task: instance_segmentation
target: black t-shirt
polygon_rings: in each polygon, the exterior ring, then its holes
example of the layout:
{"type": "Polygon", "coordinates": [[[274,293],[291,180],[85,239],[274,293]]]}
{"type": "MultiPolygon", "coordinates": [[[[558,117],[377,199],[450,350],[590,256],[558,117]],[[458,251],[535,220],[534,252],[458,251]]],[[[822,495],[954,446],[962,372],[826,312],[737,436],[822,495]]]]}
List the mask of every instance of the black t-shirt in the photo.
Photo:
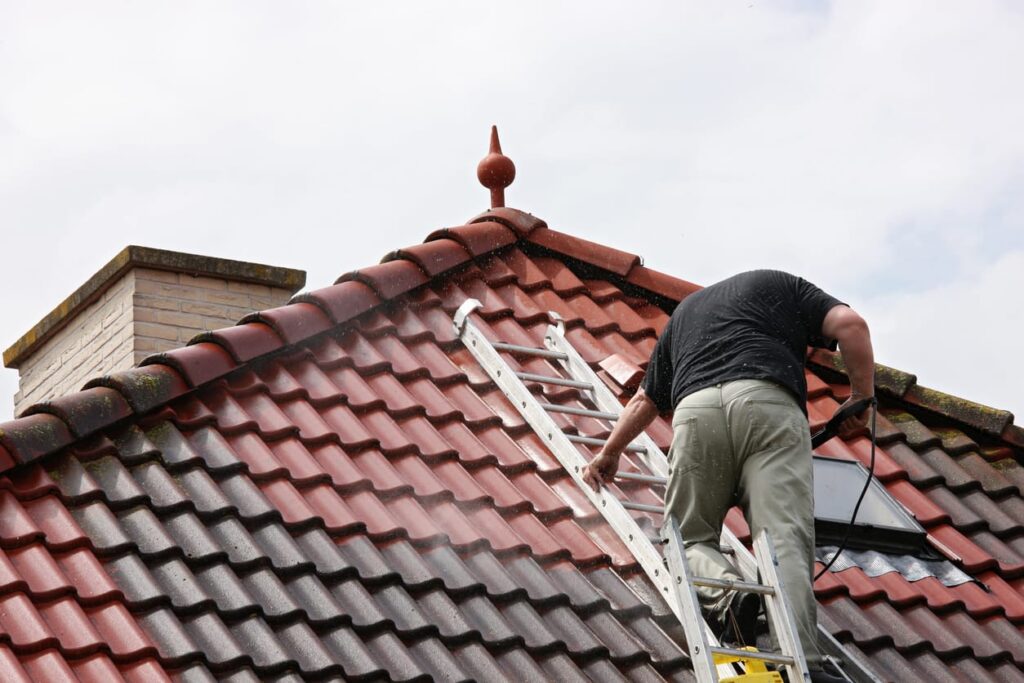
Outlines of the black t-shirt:
{"type": "Polygon", "coordinates": [[[802,278],[781,271],[757,270],[736,275],[690,295],[677,306],[659,339],[650,359],[643,385],[644,391],[662,412],[668,412],[688,394],[719,383],[739,379],[769,379],[791,391],[805,411],[806,387],[804,364],[807,345],[835,349],[835,342],[824,338],[820,330],[826,313],[841,302],[802,278]]]}

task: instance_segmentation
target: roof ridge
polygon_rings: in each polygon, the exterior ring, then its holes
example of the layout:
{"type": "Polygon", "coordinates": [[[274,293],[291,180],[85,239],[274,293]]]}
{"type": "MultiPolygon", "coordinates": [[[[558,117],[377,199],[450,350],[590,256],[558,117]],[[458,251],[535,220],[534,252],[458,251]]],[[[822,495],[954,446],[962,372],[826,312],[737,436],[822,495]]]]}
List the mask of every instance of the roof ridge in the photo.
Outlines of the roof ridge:
{"type": "MultiPolygon", "coordinates": [[[[494,252],[525,243],[604,271],[618,280],[671,301],[678,301],[700,289],[698,285],[643,266],[642,257],[549,228],[545,221],[529,213],[500,206],[475,216],[467,224],[432,231],[422,243],[388,253],[379,263],[341,275],[333,285],[297,295],[284,305],[244,316],[235,326],[198,334],[183,347],[146,357],[137,367],[95,378],[86,383],[81,391],[32,405],[14,420],[0,424],[0,473],[33,462],[128,418],[148,412],[233,371],[259,357],[275,353],[344,324],[378,306],[494,252]]],[[[878,365],[879,387],[893,396],[1024,448],[1024,429],[1013,425],[1013,414],[918,385],[914,375],[878,365]]],[[[845,375],[840,356],[817,349],[808,360],[819,367],[845,375]]]]}

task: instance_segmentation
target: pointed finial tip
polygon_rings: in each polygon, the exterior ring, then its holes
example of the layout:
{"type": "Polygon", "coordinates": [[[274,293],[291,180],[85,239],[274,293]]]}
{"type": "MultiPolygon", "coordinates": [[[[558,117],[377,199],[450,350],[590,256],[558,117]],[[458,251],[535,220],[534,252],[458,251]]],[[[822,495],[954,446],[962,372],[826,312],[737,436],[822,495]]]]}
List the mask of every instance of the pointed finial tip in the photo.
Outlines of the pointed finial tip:
{"type": "Polygon", "coordinates": [[[504,207],[504,188],[509,186],[515,178],[515,166],[512,160],[502,154],[496,125],[492,126],[489,153],[479,162],[477,172],[478,178],[482,185],[491,191],[491,208],[504,207]]]}

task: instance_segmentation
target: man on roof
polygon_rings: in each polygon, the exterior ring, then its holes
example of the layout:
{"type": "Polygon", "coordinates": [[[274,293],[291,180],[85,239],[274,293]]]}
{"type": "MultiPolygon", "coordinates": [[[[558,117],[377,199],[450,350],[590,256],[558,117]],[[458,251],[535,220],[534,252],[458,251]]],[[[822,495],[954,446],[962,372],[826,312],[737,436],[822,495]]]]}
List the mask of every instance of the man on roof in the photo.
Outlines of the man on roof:
{"type": "MultiPolygon", "coordinates": [[[[814,519],[811,443],[806,412],[805,356],[808,345],[840,350],[851,382],[851,402],[873,396],[873,352],[868,326],[857,312],[802,278],[780,271],[760,270],[738,274],[690,295],[677,306],[655,346],[643,384],[624,409],[604,447],[582,474],[595,490],[615,477],[622,451],[660,413],[673,412],[673,439],[669,455],[670,474],[665,497],[666,511],[678,520],[690,566],[696,575],[733,580],[743,579],[719,550],[723,522],[729,508],[739,504],[754,536],[766,528],[776,546],[782,579],[792,604],[800,638],[814,681],[842,680],[822,670],[822,658],[817,645],[817,605],[812,590],[814,519]]],[[[723,642],[754,644],[760,599],[756,594],[696,587],[707,620],[723,642]]],[[[844,421],[839,434],[849,436],[867,425],[867,411],[844,421]]]]}

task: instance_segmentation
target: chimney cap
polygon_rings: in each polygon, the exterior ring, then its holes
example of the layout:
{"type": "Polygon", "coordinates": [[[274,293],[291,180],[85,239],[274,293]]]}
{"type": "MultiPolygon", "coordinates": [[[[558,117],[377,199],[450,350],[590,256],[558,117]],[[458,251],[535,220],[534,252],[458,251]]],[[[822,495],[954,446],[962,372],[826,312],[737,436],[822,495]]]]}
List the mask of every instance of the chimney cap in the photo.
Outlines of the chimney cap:
{"type": "Polygon", "coordinates": [[[80,312],[95,301],[130,269],[139,267],[258,284],[287,289],[293,293],[305,286],[306,272],[299,270],[139,246],[129,245],[120,252],[20,338],[3,352],[4,367],[16,368],[45,342],[62,329],[80,312]]]}

